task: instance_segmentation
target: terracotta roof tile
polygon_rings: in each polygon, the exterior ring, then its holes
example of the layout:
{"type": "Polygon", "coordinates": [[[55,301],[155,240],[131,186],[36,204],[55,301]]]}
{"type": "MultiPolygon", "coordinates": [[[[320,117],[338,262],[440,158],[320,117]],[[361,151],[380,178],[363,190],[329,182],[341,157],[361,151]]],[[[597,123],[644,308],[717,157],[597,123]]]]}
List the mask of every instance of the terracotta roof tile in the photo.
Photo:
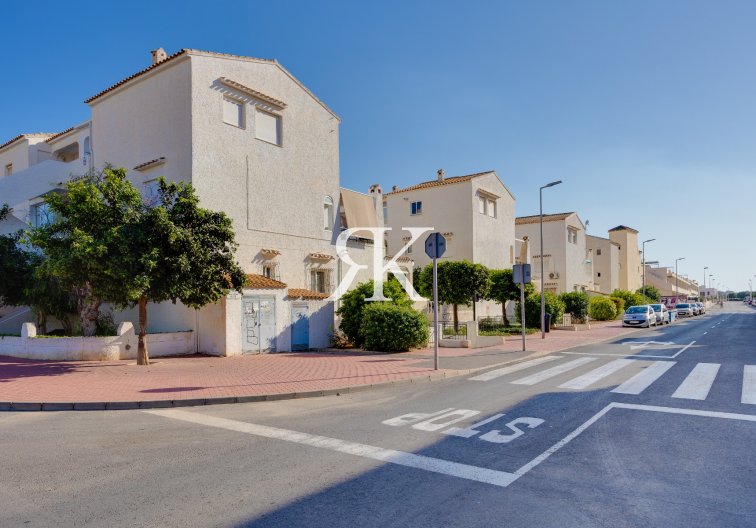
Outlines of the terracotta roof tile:
{"type": "Polygon", "coordinates": [[[609,230],[609,232],[618,231],[624,231],[622,230],[628,231],[636,234],[640,232],[636,230],[627,226],[621,225],[618,226],[609,230]]]}
{"type": "Polygon", "coordinates": [[[141,171],[156,166],[165,162],[165,157],[161,157],[142,163],[134,167],[133,170],[141,171]]]}
{"type": "Polygon", "coordinates": [[[436,187],[458,183],[469,181],[474,178],[480,176],[493,173],[495,171],[487,171],[468,175],[447,177],[439,181],[438,179],[424,182],[401,189],[385,193],[385,195],[391,195],[416,190],[436,187]]]}
{"type": "Polygon", "coordinates": [[[246,276],[245,287],[252,289],[283,289],[287,286],[285,283],[257,274],[247,274],[246,276]]]}
{"type": "Polygon", "coordinates": [[[284,109],[288,106],[284,102],[262,93],[249,87],[225,77],[220,77],[219,81],[227,86],[252,96],[258,99],[269,103],[280,108],[284,109]]]}
{"type": "Polygon", "coordinates": [[[288,296],[292,298],[297,298],[313,300],[319,300],[326,299],[330,296],[328,294],[322,293],[307,289],[301,288],[289,288],[288,292],[288,296]]]}
{"type": "Polygon", "coordinates": [[[315,252],[309,254],[310,259],[317,260],[333,260],[335,257],[329,254],[323,253],[319,253],[315,252]]]}
{"type": "Polygon", "coordinates": [[[26,138],[36,138],[47,137],[55,135],[55,133],[25,133],[17,136],[7,141],[0,145],[0,149],[10,145],[21,139],[26,138]]]}
{"type": "Polygon", "coordinates": [[[61,132],[55,134],[45,140],[46,143],[49,143],[53,141],[59,137],[64,135],[74,130],[75,127],[69,127],[69,128],[61,132]]]}
{"type": "MultiPolygon", "coordinates": [[[[515,220],[515,224],[518,225],[538,223],[540,222],[540,215],[530,215],[532,216],[517,217],[515,220]]],[[[557,221],[564,220],[575,212],[565,212],[567,213],[547,214],[543,215],[544,222],[557,221]]]]}

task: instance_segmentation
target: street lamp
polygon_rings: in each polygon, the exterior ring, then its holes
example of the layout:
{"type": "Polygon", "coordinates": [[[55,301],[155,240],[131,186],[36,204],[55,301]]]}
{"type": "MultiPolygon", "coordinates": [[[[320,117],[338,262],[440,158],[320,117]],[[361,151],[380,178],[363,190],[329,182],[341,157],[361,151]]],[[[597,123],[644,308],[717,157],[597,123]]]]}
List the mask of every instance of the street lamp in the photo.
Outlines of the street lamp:
{"type": "Polygon", "coordinates": [[[675,260],[675,279],[676,285],[675,289],[676,301],[677,303],[679,300],[679,291],[678,282],[679,284],[678,275],[678,261],[686,259],[684,258],[686,257],[682,257],[675,260]]]}
{"type": "Polygon", "coordinates": [[[646,265],[645,256],[645,244],[651,242],[655,241],[657,239],[649,239],[642,242],[642,257],[643,263],[642,286],[642,292],[644,299],[644,303],[645,301],[645,269],[646,265]]]}
{"type": "MultiPolygon", "coordinates": [[[[704,277],[703,287],[704,289],[703,294],[705,297],[706,291],[706,271],[708,270],[708,266],[707,266],[705,267],[704,268],[704,277]]],[[[704,301],[705,303],[705,298],[704,301]]]]}
{"type": "Polygon", "coordinates": [[[545,339],[545,307],[544,262],[543,235],[543,204],[542,193],[543,189],[561,184],[561,180],[552,182],[540,187],[539,191],[540,213],[540,250],[541,296],[541,327],[542,339],[545,339]]]}

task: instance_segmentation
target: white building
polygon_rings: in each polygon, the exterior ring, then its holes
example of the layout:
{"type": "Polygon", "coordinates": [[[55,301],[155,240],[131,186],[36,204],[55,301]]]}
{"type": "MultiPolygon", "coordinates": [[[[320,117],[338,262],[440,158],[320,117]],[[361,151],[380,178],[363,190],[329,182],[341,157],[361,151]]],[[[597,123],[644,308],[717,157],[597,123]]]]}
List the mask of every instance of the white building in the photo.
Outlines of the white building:
{"type": "Polygon", "coordinates": [[[620,245],[610,239],[591,235],[586,235],[586,246],[590,254],[592,254],[593,286],[594,291],[604,294],[610,294],[619,287],[620,261],[620,245]]]}
{"type": "Polygon", "coordinates": [[[543,215],[543,254],[541,256],[540,215],[517,217],[515,223],[516,235],[518,239],[528,238],[532,255],[532,268],[531,273],[534,286],[540,290],[541,272],[541,259],[543,259],[544,275],[544,291],[556,293],[593,290],[592,251],[587,248],[586,241],[585,226],[575,211],[556,214],[543,215]]]}
{"type": "MultiPolygon", "coordinates": [[[[402,230],[407,227],[427,227],[443,234],[447,241],[446,252],[440,260],[456,261],[463,260],[482,264],[493,269],[511,268],[515,261],[516,245],[514,223],[515,198],[494,171],[490,171],[460,176],[446,177],[443,170],[439,170],[435,179],[404,188],[395,187],[384,195],[384,215],[385,225],[391,228],[386,239],[389,254],[394,255],[410,240],[409,232],[402,230]]],[[[421,268],[432,261],[424,252],[424,235],[421,242],[413,244],[406,253],[421,268]]],[[[501,309],[491,302],[479,302],[477,314],[488,315],[500,315],[501,309]]],[[[471,318],[471,312],[459,317],[471,318]]]]}
{"type": "MultiPolygon", "coordinates": [[[[341,276],[333,243],[339,231],[339,117],[276,61],[185,49],[169,56],[160,48],[153,52],[152,64],[88,98],[92,120],[59,134],[24,134],[0,146],[0,202],[12,205],[14,218],[0,226],[0,230],[11,231],[41,215],[34,207],[44,193],[93,166],[101,169],[106,163],[129,169],[129,176],[148,196],[154,192],[157,178],[191,182],[205,208],[224,211],[232,220],[239,246],[237,259],[249,275],[248,288],[200,311],[172,305],[151,307],[149,331],[194,330],[197,351],[223,355],[326,347],[334,322],[333,303],[326,301],[341,276]]],[[[380,217],[372,201],[350,201],[350,209],[369,206],[375,223],[380,217]]],[[[352,254],[371,250],[371,239],[354,240],[352,254]]],[[[137,322],[134,314],[126,312],[117,316],[137,322]]]]}

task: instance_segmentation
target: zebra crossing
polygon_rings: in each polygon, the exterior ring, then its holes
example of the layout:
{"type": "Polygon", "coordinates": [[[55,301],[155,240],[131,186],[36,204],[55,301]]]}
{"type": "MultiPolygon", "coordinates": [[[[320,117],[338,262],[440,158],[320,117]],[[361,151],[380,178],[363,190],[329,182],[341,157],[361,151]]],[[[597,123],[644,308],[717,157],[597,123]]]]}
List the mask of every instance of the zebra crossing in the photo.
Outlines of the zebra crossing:
{"type": "MultiPolygon", "coordinates": [[[[628,373],[629,377],[610,390],[613,394],[640,395],[668,372],[678,362],[674,361],[650,361],[646,359],[621,358],[610,361],[557,385],[559,389],[582,390],[587,389],[611,376],[628,373]]],[[[490,381],[509,376],[522,371],[527,371],[505,381],[513,385],[532,386],[549,381],[595,362],[600,358],[588,356],[573,359],[557,355],[549,355],[490,371],[468,378],[472,381],[490,381]],[[558,360],[566,360],[555,365],[558,360]]],[[[720,371],[721,364],[700,362],[696,364],[670,396],[675,399],[703,401],[707,399],[720,371]]],[[[743,372],[741,403],[756,405],[756,365],[744,365],[743,372]]]]}

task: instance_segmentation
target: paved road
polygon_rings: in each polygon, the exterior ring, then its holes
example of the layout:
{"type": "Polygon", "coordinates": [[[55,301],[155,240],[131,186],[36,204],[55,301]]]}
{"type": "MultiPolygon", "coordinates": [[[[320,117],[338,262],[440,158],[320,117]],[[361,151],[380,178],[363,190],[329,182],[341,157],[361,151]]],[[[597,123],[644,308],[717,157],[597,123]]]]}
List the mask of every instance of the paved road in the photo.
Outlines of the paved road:
{"type": "Polygon", "coordinates": [[[753,456],[756,429],[756,311],[731,303],[727,309],[656,330],[641,330],[613,341],[579,348],[465,378],[326,398],[198,408],[116,412],[14,413],[0,415],[2,478],[0,482],[0,526],[382,526],[484,526],[593,527],[756,526],[756,463],[753,456]]]}

